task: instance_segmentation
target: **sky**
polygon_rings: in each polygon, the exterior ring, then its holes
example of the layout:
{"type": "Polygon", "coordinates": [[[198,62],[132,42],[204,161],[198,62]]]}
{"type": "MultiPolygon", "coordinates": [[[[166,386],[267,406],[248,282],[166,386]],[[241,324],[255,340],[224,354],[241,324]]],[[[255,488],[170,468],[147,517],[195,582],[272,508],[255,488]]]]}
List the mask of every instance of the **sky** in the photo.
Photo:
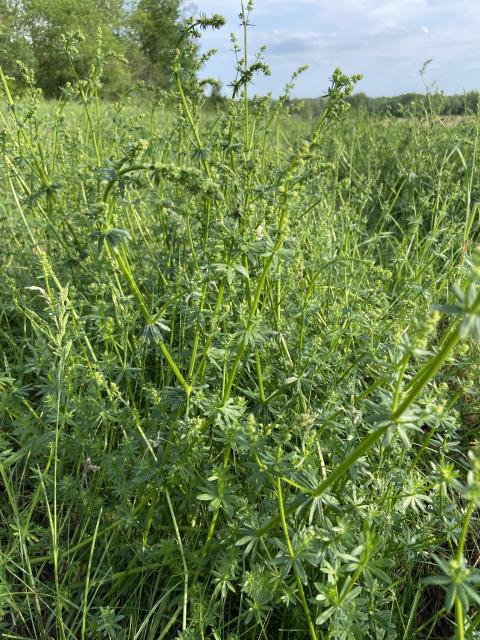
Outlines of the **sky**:
{"type": "MultiPolygon", "coordinates": [[[[276,97],[281,93],[292,72],[301,65],[308,64],[310,69],[298,78],[294,92],[295,97],[317,97],[327,90],[331,73],[337,67],[350,74],[361,73],[364,77],[356,89],[372,96],[391,96],[424,89],[419,71],[425,61],[432,58],[424,78],[428,85],[433,83],[447,94],[459,93],[480,88],[480,0],[256,0],[251,18],[249,44],[251,55],[266,44],[265,60],[272,70],[272,77],[256,77],[253,92],[260,94],[270,91],[276,97]]],[[[219,79],[226,87],[233,79],[235,63],[230,40],[231,31],[240,35],[239,20],[240,0],[195,0],[192,4],[199,13],[221,13],[227,18],[227,25],[217,32],[207,32],[202,39],[202,52],[215,47],[219,52],[206,65],[202,75],[219,79]]]]}

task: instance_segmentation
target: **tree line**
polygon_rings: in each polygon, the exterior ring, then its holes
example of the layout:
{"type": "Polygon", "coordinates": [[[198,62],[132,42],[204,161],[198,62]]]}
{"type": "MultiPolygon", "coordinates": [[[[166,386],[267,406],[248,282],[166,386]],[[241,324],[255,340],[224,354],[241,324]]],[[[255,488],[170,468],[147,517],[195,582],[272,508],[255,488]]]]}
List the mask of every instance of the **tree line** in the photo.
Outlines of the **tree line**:
{"type": "MultiPolygon", "coordinates": [[[[420,93],[411,92],[391,97],[371,97],[361,92],[355,94],[348,99],[352,109],[379,116],[407,117],[413,115],[420,116],[425,114],[432,113],[443,116],[450,116],[472,114],[476,114],[480,106],[480,93],[476,91],[470,91],[463,94],[447,95],[439,91],[434,92],[420,93]]],[[[323,111],[326,98],[315,98],[313,99],[295,100],[291,101],[294,109],[302,118],[315,119],[319,117],[323,111]]]]}
{"type": "MultiPolygon", "coordinates": [[[[75,66],[80,76],[87,72],[101,44],[102,51],[109,56],[108,70],[103,79],[103,94],[108,97],[117,95],[128,89],[134,82],[145,81],[167,89],[171,81],[170,64],[184,21],[184,4],[182,0],[0,0],[0,64],[6,74],[15,79],[17,90],[21,90],[25,75],[17,63],[18,59],[35,73],[36,84],[41,88],[46,97],[56,97],[66,83],[74,79],[73,72],[65,52],[65,35],[81,31],[84,37],[80,40],[76,37],[75,66]]],[[[190,63],[194,65],[195,51],[190,51],[190,63]]]]}

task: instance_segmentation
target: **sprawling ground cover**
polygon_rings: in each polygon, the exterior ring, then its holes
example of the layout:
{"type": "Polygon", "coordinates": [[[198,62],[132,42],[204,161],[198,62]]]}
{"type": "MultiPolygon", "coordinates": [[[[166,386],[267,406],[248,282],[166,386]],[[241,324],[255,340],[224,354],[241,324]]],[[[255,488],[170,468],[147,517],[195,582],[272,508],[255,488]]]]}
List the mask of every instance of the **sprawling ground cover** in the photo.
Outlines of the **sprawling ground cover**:
{"type": "MultiPolygon", "coordinates": [[[[480,453],[476,450],[480,413],[478,203],[479,120],[474,116],[446,126],[432,113],[398,122],[344,113],[344,98],[352,91],[352,80],[335,72],[328,105],[318,123],[301,122],[289,115],[284,101],[236,99],[204,118],[195,98],[186,97],[178,69],[177,111],[160,100],[103,105],[96,102],[96,75],[72,87],[64,102],[40,108],[35,92],[16,103],[4,81],[1,115],[0,282],[0,635],[5,638],[65,639],[258,638],[473,638],[478,636],[480,453]]],[[[239,73],[239,96],[252,73],[239,73]]]]}

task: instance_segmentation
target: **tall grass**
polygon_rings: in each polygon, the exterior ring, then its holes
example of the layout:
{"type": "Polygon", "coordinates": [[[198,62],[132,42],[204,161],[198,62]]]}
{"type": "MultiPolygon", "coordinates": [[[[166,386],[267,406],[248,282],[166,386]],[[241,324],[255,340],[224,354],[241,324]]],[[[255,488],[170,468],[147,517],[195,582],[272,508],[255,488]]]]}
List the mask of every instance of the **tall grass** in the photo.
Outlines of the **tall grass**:
{"type": "MultiPolygon", "coordinates": [[[[328,103],[318,123],[299,122],[289,111],[290,82],[280,101],[249,96],[247,89],[255,73],[268,72],[260,56],[249,60],[247,28],[251,7],[242,8],[245,38],[233,84],[236,95],[215,115],[205,113],[201,89],[174,63],[177,92],[135,105],[130,96],[110,106],[97,98],[104,64],[100,53],[90,76],[68,87],[62,100],[44,108],[29,72],[30,91],[20,102],[1,73],[1,199],[0,414],[2,422],[0,465],[0,632],[3,638],[81,639],[244,638],[475,638],[479,634],[478,511],[480,500],[480,455],[476,447],[480,417],[478,198],[478,118],[470,117],[448,127],[433,113],[398,121],[347,114],[347,101],[357,80],[335,70],[328,93],[328,103]]],[[[186,40],[223,21],[217,16],[188,24],[186,40]]],[[[66,51],[75,69],[75,41],[65,38],[66,51]]]]}

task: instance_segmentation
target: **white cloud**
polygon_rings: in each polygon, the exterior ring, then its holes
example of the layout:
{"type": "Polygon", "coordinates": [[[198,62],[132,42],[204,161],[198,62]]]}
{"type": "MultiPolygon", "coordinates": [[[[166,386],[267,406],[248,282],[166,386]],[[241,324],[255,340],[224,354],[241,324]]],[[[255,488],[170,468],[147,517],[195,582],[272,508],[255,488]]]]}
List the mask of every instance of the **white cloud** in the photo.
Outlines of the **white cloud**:
{"type": "MultiPolygon", "coordinates": [[[[447,93],[480,87],[480,42],[477,35],[480,28],[480,11],[476,0],[257,0],[252,17],[253,26],[249,37],[251,54],[263,44],[267,44],[267,60],[273,68],[272,79],[258,79],[258,91],[271,90],[277,94],[291,72],[301,64],[310,63],[313,69],[298,82],[298,93],[304,95],[318,95],[325,87],[325,70],[340,65],[347,73],[362,72],[366,76],[361,89],[374,95],[395,94],[412,90],[423,90],[417,71],[425,59],[433,58],[436,66],[430,66],[430,74],[447,93]]],[[[197,8],[206,13],[220,12],[226,14],[228,26],[220,32],[206,34],[204,41],[205,49],[213,46],[219,49],[218,57],[209,64],[207,72],[229,83],[233,74],[233,60],[230,49],[229,32],[238,29],[240,0],[196,0],[197,8]]]]}

